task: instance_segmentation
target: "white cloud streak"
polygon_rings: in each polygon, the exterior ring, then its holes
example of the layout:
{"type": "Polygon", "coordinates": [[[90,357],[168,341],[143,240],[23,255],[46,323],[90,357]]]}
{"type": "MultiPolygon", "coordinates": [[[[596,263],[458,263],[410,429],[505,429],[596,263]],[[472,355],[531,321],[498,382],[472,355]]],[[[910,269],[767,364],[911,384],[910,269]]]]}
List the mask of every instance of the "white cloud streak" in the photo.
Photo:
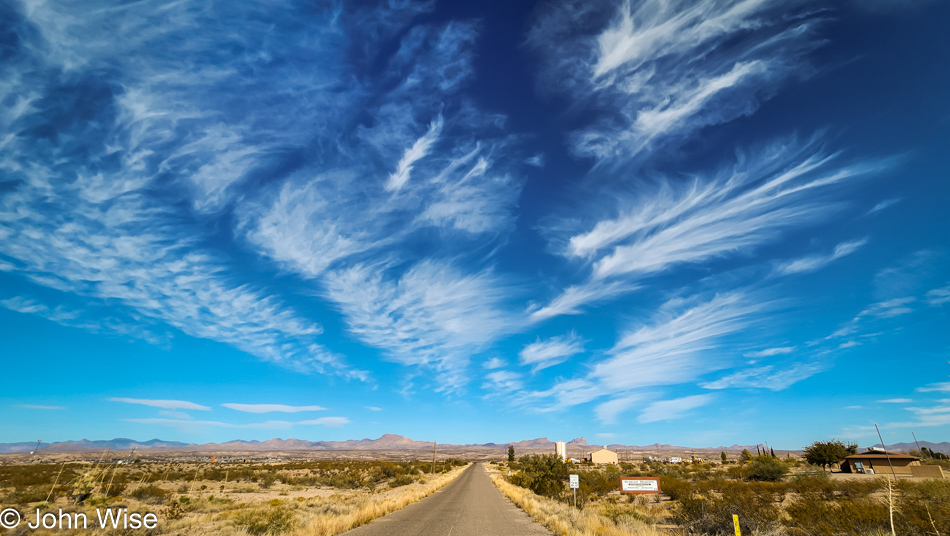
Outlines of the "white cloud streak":
{"type": "Polygon", "coordinates": [[[210,407],[205,406],[186,401],[174,400],[148,399],[141,399],[117,397],[111,397],[109,401],[132,404],[136,404],[172,410],[190,410],[211,411],[210,407]]]}
{"type": "Polygon", "coordinates": [[[708,404],[712,402],[714,398],[713,395],[696,395],[674,399],[655,402],[651,404],[642,412],[638,418],[638,422],[643,423],[648,423],[682,418],[689,411],[708,404]]]}
{"type": "Polygon", "coordinates": [[[522,322],[506,310],[502,303],[509,292],[491,273],[465,274],[450,262],[426,260],[413,265],[401,275],[392,275],[382,266],[357,265],[351,268],[331,272],[325,277],[327,297],[338,304],[346,319],[349,331],[368,344],[385,350],[391,359],[406,365],[419,365],[439,372],[439,390],[455,390],[465,383],[463,371],[468,365],[470,357],[504,334],[514,332],[522,322]]]}
{"type": "Polygon", "coordinates": [[[812,272],[821,269],[834,261],[855,252],[866,244],[868,240],[866,238],[858,240],[852,241],[842,243],[835,247],[834,251],[827,255],[813,255],[790,261],[779,264],[776,268],[776,273],[783,275],[788,275],[797,273],[812,272]]]}
{"type": "Polygon", "coordinates": [[[729,337],[753,324],[758,316],[771,306],[767,303],[757,302],[742,293],[717,295],[703,302],[697,298],[670,300],[659,309],[648,324],[626,331],[605,357],[588,364],[590,371],[586,376],[558,382],[548,390],[525,393],[519,397],[519,403],[544,411],[560,410],[606,397],[611,399],[598,405],[597,414],[605,422],[613,422],[617,416],[641,398],[645,389],[694,381],[704,374],[730,366],[727,353],[722,350],[729,337]]]}
{"type": "Polygon", "coordinates": [[[751,352],[744,354],[747,357],[753,358],[772,357],[778,355],[782,355],[789,354],[795,351],[796,347],[775,347],[773,348],[769,348],[759,351],[751,352]]]}
{"type": "Polygon", "coordinates": [[[557,365],[566,361],[573,356],[583,352],[584,340],[573,332],[566,335],[551,338],[543,341],[539,340],[524,347],[519,353],[520,363],[524,366],[530,366],[534,372],[557,365]]]}
{"type": "Polygon", "coordinates": [[[237,411],[258,414],[276,412],[291,413],[304,412],[323,411],[327,409],[323,407],[315,405],[301,406],[295,406],[280,404],[252,404],[230,403],[223,403],[221,406],[237,411]]]}
{"type": "Polygon", "coordinates": [[[296,421],[270,420],[265,422],[240,424],[217,421],[200,421],[177,419],[143,418],[124,419],[125,421],[143,424],[158,425],[173,427],[192,432],[205,430],[209,427],[235,429],[287,430],[297,426],[312,426],[341,427],[351,422],[345,417],[325,417],[317,419],[296,421]]]}
{"type": "Polygon", "coordinates": [[[950,392],[950,382],[933,383],[916,389],[917,392],[950,392]]]}
{"type": "MultiPolygon", "coordinates": [[[[565,237],[569,229],[579,227],[575,220],[558,219],[548,223],[553,248],[566,257],[591,266],[591,277],[587,283],[573,286],[546,306],[532,312],[532,320],[538,320],[561,314],[576,313],[585,301],[594,301],[637,285],[639,280],[684,265],[708,263],[720,258],[751,253],[756,247],[776,241],[785,231],[819,222],[833,214],[839,205],[826,198],[833,186],[860,175],[882,169],[884,164],[841,164],[839,155],[824,154],[815,139],[805,144],[789,140],[773,144],[754,154],[740,155],[738,163],[705,177],[696,177],[687,185],[664,179],[651,191],[620,194],[616,214],[599,219],[584,231],[565,237]]],[[[838,258],[853,252],[865,242],[860,240],[840,244],[830,258],[838,258]]],[[[805,269],[802,264],[789,268],[793,270],[805,269]]],[[[817,262],[810,262],[808,268],[816,268],[817,262]]]]}
{"type": "Polygon", "coordinates": [[[741,370],[710,382],[701,383],[700,387],[711,390],[732,389],[765,389],[773,391],[781,391],[818,373],[826,371],[831,367],[831,363],[820,361],[797,363],[787,363],[780,365],[771,365],[741,370]]]}
{"type": "Polygon", "coordinates": [[[651,0],[617,5],[604,2],[567,2],[545,8],[527,40],[543,58],[542,82],[548,87],[562,88],[582,103],[593,103],[595,108],[614,111],[575,133],[574,152],[606,162],[632,158],[664,139],[683,138],[705,126],[722,123],[752,112],[785,79],[805,72],[804,55],[821,43],[810,36],[815,21],[793,15],[796,5],[781,6],[767,0],[716,1],[651,0]]]}
{"type": "Polygon", "coordinates": [[[405,153],[397,165],[396,171],[390,175],[386,186],[386,190],[393,191],[398,191],[409,179],[414,163],[423,158],[428,154],[433,144],[437,141],[442,129],[444,122],[442,116],[440,115],[432,121],[426,134],[419,138],[405,153]]]}
{"type": "Polygon", "coordinates": [[[901,201],[901,198],[893,198],[884,200],[878,203],[868,211],[868,215],[882,211],[896,204],[901,201]]]}

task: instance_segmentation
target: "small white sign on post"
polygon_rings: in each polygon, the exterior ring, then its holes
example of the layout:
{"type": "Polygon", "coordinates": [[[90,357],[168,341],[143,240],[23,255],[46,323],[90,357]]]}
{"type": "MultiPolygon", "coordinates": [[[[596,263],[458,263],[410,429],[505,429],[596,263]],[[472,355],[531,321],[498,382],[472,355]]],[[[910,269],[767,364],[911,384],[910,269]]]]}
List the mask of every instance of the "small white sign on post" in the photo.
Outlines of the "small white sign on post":
{"type": "Polygon", "coordinates": [[[576,510],[576,495],[577,491],[576,491],[579,487],[579,475],[573,474],[569,474],[569,486],[571,490],[572,488],[574,500],[574,509],[572,509],[572,519],[574,515],[574,510],[576,510]]]}

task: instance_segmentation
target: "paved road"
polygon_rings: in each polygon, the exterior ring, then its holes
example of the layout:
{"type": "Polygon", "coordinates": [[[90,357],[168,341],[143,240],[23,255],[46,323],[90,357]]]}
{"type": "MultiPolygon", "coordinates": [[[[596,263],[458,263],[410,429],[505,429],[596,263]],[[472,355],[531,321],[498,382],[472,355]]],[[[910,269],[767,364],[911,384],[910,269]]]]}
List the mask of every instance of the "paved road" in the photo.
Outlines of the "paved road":
{"type": "Polygon", "coordinates": [[[438,536],[552,536],[550,531],[534,521],[505,497],[494,485],[481,465],[475,464],[467,469],[456,479],[441,490],[410,506],[345,533],[348,536],[413,536],[417,535],[438,536]]]}

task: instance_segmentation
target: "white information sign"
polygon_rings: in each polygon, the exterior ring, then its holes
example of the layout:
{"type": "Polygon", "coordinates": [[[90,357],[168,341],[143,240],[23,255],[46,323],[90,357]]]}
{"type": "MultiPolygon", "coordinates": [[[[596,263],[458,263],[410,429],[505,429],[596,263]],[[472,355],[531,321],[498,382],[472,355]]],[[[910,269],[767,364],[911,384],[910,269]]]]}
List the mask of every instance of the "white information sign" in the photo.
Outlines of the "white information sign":
{"type": "Polygon", "coordinates": [[[573,489],[578,489],[579,487],[579,476],[574,474],[570,474],[572,475],[569,475],[569,480],[570,488],[573,489]]]}
{"type": "Polygon", "coordinates": [[[659,484],[657,480],[651,479],[623,479],[621,482],[621,491],[626,492],[659,492],[659,484]]]}

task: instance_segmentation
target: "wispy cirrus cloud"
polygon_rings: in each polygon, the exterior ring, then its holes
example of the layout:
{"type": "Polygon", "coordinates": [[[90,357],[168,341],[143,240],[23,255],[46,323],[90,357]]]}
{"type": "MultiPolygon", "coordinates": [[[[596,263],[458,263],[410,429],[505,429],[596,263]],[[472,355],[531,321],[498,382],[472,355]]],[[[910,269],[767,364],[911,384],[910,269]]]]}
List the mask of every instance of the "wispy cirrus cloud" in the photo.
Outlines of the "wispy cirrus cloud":
{"type": "Polygon", "coordinates": [[[272,420],[256,423],[231,423],[219,421],[200,421],[180,419],[145,418],[123,419],[124,421],[173,427],[186,431],[198,431],[205,430],[209,427],[219,428],[242,429],[283,430],[288,430],[296,426],[321,426],[333,428],[344,426],[351,421],[345,417],[324,417],[322,418],[299,421],[292,421],[272,420]]]}
{"type": "Polygon", "coordinates": [[[868,215],[874,214],[887,209],[901,201],[901,198],[893,198],[887,199],[881,201],[875,205],[868,211],[868,215]]]}
{"type": "Polygon", "coordinates": [[[775,347],[753,352],[745,353],[744,356],[752,358],[773,357],[773,356],[789,354],[795,351],[796,347],[790,346],[788,347],[775,347]]]}
{"type": "Polygon", "coordinates": [[[505,361],[500,358],[496,357],[492,357],[492,358],[482,364],[483,368],[491,370],[501,368],[507,365],[506,361],[505,361]]]}
{"type": "Polygon", "coordinates": [[[485,375],[485,380],[481,388],[491,393],[510,392],[517,392],[523,389],[524,385],[521,374],[515,372],[504,370],[496,370],[485,375]]]}
{"type": "Polygon", "coordinates": [[[119,397],[112,397],[107,400],[114,402],[143,405],[170,410],[189,410],[210,411],[212,408],[187,401],[154,399],[142,399],[119,397]]]}
{"type": "Polygon", "coordinates": [[[950,285],[948,285],[943,287],[929,290],[926,294],[925,298],[930,306],[939,306],[950,302],[950,285]]]}
{"type": "Polygon", "coordinates": [[[816,271],[836,260],[855,252],[866,244],[869,239],[865,238],[859,240],[844,242],[836,246],[831,254],[823,255],[812,255],[781,263],[775,269],[776,273],[783,275],[816,271]]]}
{"type": "Polygon", "coordinates": [[[527,40],[540,54],[545,67],[541,76],[545,86],[563,89],[580,102],[595,109],[612,111],[573,134],[573,149],[578,155],[591,156],[603,163],[631,158],[667,139],[683,138],[702,127],[722,123],[753,112],[785,79],[807,73],[804,56],[822,42],[813,36],[813,27],[820,21],[812,14],[795,15],[797,6],[758,0],[723,2],[708,0],[697,2],[651,0],[637,3],[567,2],[547,7],[538,18],[527,40]]]}
{"type": "Polygon", "coordinates": [[[0,300],[0,306],[13,311],[40,316],[61,325],[81,329],[89,332],[124,336],[143,340],[155,345],[161,345],[166,344],[169,337],[167,333],[158,333],[154,322],[150,323],[140,319],[126,318],[122,319],[114,316],[114,310],[108,314],[96,315],[93,319],[87,312],[90,307],[85,310],[75,309],[62,304],[51,306],[41,302],[34,298],[16,296],[8,299],[0,300]]]}
{"type": "Polygon", "coordinates": [[[466,378],[463,372],[473,355],[483,350],[498,337],[516,330],[522,322],[504,306],[509,293],[502,282],[489,272],[466,274],[451,263],[426,260],[412,266],[404,272],[391,273],[385,266],[359,265],[327,274],[325,281],[328,298],[338,305],[345,316],[349,331],[368,344],[384,350],[391,359],[407,365],[419,365],[438,372],[439,390],[454,390],[464,385],[466,378]]]}
{"type": "Polygon", "coordinates": [[[912,403],[913,401],[912,399],[904,398],[893,398],[889,399],[878,400],[877,402],[881,403],[904,404],[908,403],[912,403]]]}
{"type": "Polygon", "coordinates": [[[687,412],[710,403],[715,399],[713,395],[703,394],[705,395],[695,395],[679,398],[654,402],[645,408],[638,418],[638,422],[647,423],[668,420],[672,420],[684,417],[687,412]]]}
{"type": "Polygon", "coordinates": [[[797,362],[786,362],[776,365],[753,367],[731,373],[723,377],[713,381],[701,383],[700,387],[711,390],[732,389],[765,389],[773,391],[782,391],[801,381],[831,368],[832,364],[826,359],[812,359],[807,361],[797,362]]]}
{"type": "Polygon", "coordinates": [[[575,332],[565,335],[544,340],[539,340],[524,347],[519,354],[520,363],[524,366],[530,366],[534,372],[562,363],[573,356],[583,352],[584,341],[575,332]]]}
{"type": "Polygon", "coordinates": [[[673,299],[664,304],[647,323],[625,331],[604,357],[588,362],[589,372],[582,377],[559,381],[548,390],[528,392],[519,397],[519,403],[544,411],[558,410],[607,397],[608,401],[600,403],[596,411],[602,422],[612,422],[643,398],[644,390],[664,386],[689,383],[708,373],[731,366],[727,353],[722,351],[729,337],[757,322],[760,315],[772,306],[767,302],[759,301],[746,294],[737,292],[719,295],[703,300],[698,297],[673,299]]]}
{"type": "Polygon", "coordinates": [[[253,404],[231,403],[223,403],[221,406],[237,411],[258,414],[276,412],[291,413],[304,412],[323,411],[328,408],[316,405],[300,406],[296,406],[280,404],[253,404]]]}
{"type": "MultiPolygon", "coordinates": [[[[681,266],[708,263],[720,258],[751,253],[755,248],[776,240],[786,231],[819,222],[831,215],[839,205],[829,197],[831,187],[854,177],[882,169],[887,163],[842,164],[839,154],[826,154],[815,139],[803,143],[790,140],[774,144],[754,154],[741,155],[738,162],[706,176],[700,176],[685,184],[671,180],[662,180],[650,191],[620,194],[614,213],[582,225],[575,218],[553,219],[547,223],[553,249],[568,258],[590,266],[590,281],[572,287],[532,315],[543,318],[578,310],[584,300],[600,299],[608,288],[623,289],[622,280],[629,287],[644,278],[681,266]],[[579,232],[568,234],[573,226],[579,232]]],[[[840,245],[835,257],[846,255],[860,247],[861,241],[840,245]]]]}
{"type": "MultiPolygon", "coordinates": [[[[28,96],[14,114],[3,113],[4,131],[16,132],[0,148],[10,182],[0,198],[0,249],[4,269],[34,282],[100,304],[121,308],[131,318],[167,324],[192,336],[222,342],[257,357],[299,370],[367,379],[367,372],[354,369],[316,340],[322,328],[289,308],[267,290],[251,283],[230,268],[227,256],[208,246],[210,239],[194,220],[215,215],[234,203],[236,192],[253,171],[270,166],[275,154],[310,142],[307,125],[338,103],[338,92],[316,92],[340,67],[325,60],[343,47],[342,35],[330,30],[317,40],[286,10],[263,13],[246,4],[197,8],[190,1],[127,8],[97,2],[78,8],[37,4],[22,12],[19,47],[3,67],[4,75],[18,73],[0,91],[28,96]],[[313,61],[305,74],[289,62],[270,62],[270,55],[298,54],[313,61]],[[262,78],[243,76],[242,69],[263,71],[262,78]],[[280,86],[259,83],[270,78],[284,80],[280,86]],[[304,104],[286,96],[311,95],[304,104]],[[253,20],[243,33],[229,30],[253,20]],[[270,40],[271,31],[281,31],[283,39],[270,40]],[[259,50],[261,55],[245,55],[242,50],[259,50]]],[[[96,323],[82,319],[72,323],[92,330],[96,323]]],[[[335,15],[328,9],[320,22],[328,23],[335,15]]]]}
{"type": "Polygon", "coordinates": [[[420,138],[408,149],[400,160],[395,171],[390,175],[386,186],[386,190],[399,190],[408,180],[414,163],[427,155],[431,147],[438,138],[441,132],[443,124],[443,119],[440,114],[430,125],[428,132],[420,138]]]}

